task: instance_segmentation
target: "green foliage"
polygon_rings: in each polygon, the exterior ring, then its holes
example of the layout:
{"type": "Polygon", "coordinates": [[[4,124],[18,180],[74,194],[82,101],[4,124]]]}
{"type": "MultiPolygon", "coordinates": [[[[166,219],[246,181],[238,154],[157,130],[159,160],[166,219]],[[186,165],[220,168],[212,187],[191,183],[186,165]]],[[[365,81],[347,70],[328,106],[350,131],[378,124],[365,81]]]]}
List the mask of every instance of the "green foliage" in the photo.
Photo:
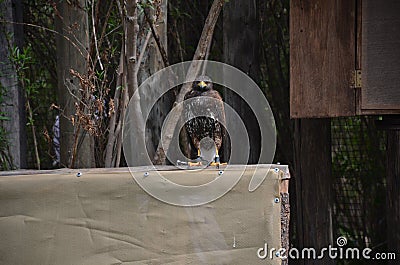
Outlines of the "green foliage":
{"type": "MultiPolygon", "coordinates": [[[[3,110],[0,110],[0,170],[10,170],[14,168],[9,148],[10,143],[8,137],[8,132],[3,128],[4,122],[11,120],[3,110]]],[[[0,107],[4,106],[7,94],[8,88],[4,87],[0,81],[0,107]]],[[[8,41],[11,36],[4,25],[5,24],[0,24],[1,28],[0,29],[0,37],[8,41]]],[[[2,9],[0,12],[0,19],[4,21],[4,14],[2,9]]],[[[4,59],[0,64],[7,66],[7,63],[4,59]]],[[[4,0],[0,0],[0,4],[3,8],[4,0]]],[[[6,75],[6,73],[0,72],[0,74],[2,77],[6,75]]]]}
{"type": "Polygon", "coordinates": [[[175,6],[170,6],[169,11],[169,15],[171,16],[175,19],[179,19],[184,17],[191,18],[191,15],[189,13],[185,12],[184,12],[179,8],[175,6]]]}
{"type": "Polygon", "coordinates": [[[36,26],[24,26],[25,39],[25,45],[22,49],[22,53],[25,54],[21,59],[26,59],[26,64],[29,68],[24,71],[23,77],[26,79],[23,84],[27,103],[29,102],[32,113],[32,117],[30,117],[28,108],[26,109],[28,142],[28,167],[36,167],[36,161],[34,151],[34,142],[32,128],[33,124],[36,128],[37,143],[41,166],[41,168],[53,168],[54,153],[52,149],[52,129],[57,111],[50,111],[50,106],[57,103],[56,93],[57,89],[56,57],[55,38],[54,34],[46,29],[54,29],[55,6],[50,1],[34,0],[23,0],[24,10],[24,21],[36,26]]]}
{"type": "MultiPolygon", "coordinates": [[[[4,98],[6,94],[6,90],[0,83],[0,105],[4,103],[4,98]]],[[[1,111],[0,112],[0,121],[6,121],[10,120],[10,119],[5,112],[1,111]]],[[[0,139],[4,139],[2,138],[0,137],[0,139]]]]}
{"type": "MultiPolygon", "coordinates": [[[[39,95],[39,91],[42,87],[46,85],[45,81],[39,76],[33,76],[33,72],[29,70],[37,63],[32,56],[33,54],[31,46],[29,44],[21,50],[16,46],[12,48],[12,52],[9,58],[11,63],[13,64],[16,70],[17,75],[18,79],[22,86],[26,96],[26,100],[29,100],[39,95]]],[[[27,123],[31,126],[33,123],[33,119],[27,123]]]]}
{"type": "Polygon", "coordinates": [[[7,133],[2,126],[1,128],[0,126],[0,169],[3,170],[10,170],[14,168],[11,157],[9,153],[9,142],[7,137],[7,133]]]}
{"type": "MultiPolygon", "coordinates": [[[[52,167],[52,158],[50,141],[52,136],[47,132],[51,131],[56,113],[49,111],[49,107],[56,102],[55,96],[57,79],[55,63],[56,59],[54,35],[46,29],[53,29],[54,21],[54,9],[52,4],[47,1],[41,1],[35,0],[33,1],[23,0],[24,9],[23,20],[27,23],[24,27],[24,47],[11,46],[9,40],[9,61],[13,65],[16,72],[19,84],[23,89],[26,103],[30,103],[30,109],[33,115],[29,115],[28,106],[26,106],[27,143],[28,149],[28,167],[36,167],[35,162],[32,126],[36,126],[37,145],[42,163],[42,168],[48,168],[52,167]]],[[[0,120],[9,118],[0,114],[0,120]]],[[[0,141],[7,138],[0,135],[0,141]]],[[[7,37],[10,41],[12,36],[8,34],[7,37]]],[[[1,141],[0,146],[4,146],[1,141]]]]}
{"type": "Polygon", "coordinates": [[[140,13],[141,13],[146,9],[156,10],[155,9],[154,4],[154,0],[141,0],[143,1],[139,1],[137,5],[139,12],[140,13]]]}
{"type": "MultiPolygon", "coordinates": [[[[0,126],[0,170],[10,170],[14,168],[13,164],[9,149],[9,145],[8,134],[2,126],[0,126]]],[[[7,91],[7,89],[0,84],[0,105],[4,105],[4,99],[6,95],[7,91]]],[[[1,111],[0,114],[0,123],[6,121],[10,120],[10,118],[5,113],[1,111]]]]}

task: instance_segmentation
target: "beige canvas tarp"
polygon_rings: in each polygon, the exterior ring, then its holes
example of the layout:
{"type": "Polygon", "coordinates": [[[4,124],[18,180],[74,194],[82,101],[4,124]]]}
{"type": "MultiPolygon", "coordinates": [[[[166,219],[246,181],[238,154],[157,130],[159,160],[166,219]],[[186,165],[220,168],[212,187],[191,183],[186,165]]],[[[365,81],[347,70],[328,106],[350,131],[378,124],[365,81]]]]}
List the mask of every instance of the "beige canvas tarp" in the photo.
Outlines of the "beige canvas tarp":
{"type": "MultiPolygon", "coordinates": [[[[208,204],[194,207],[185,207],[169,205],[154,198],[141,189],[127,169],[111,170],[98,169],[82,170],[82,175],[77,177],[78,170],[60,170],[48,172],[7,173],[0,176],[0,264],[43,264],[71,265],[92,264],[98,265],[107,264],[248,264],[282,264],[279,258],[261,260],[257,255],[257,250],[267,243],[270,248],[280,248],[280,204],[276,198],[279,198],[279,174],[271,169],[259,188],[252,192],[248,189],[253,169],[246,170],[238,184],[224,196],[208,204]]],[[[183,170],[167,170],[162,172],[171,180],[186,185],[197,185],[215,178],[219,170],[208,169],[190,174],[185,174],[183,170]]]]}

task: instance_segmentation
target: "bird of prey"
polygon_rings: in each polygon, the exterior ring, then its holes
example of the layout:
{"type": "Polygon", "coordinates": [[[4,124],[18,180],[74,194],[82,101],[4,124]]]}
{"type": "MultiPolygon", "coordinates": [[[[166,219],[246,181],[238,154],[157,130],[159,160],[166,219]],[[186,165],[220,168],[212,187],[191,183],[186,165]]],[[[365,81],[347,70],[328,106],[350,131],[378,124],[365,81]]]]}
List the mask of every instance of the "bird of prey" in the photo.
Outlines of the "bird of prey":
{"type": "Polygon", "coordinates": [[[184,117],[186,121],[185,126],[187,133],[192,143],[197,150],[197,154],[196,163],[188,163],[191,165],[201,165],[201,161],[206,161],[207,165],[213,164],[219,168],[220,162],[219,151],[221,147],[223,139],[224,131],[222,124],[225,125],[225,113],[222,99],[218,91],[214,90],[213,87],[212,80],[207,76],[198,76],[192,84],[192,89],[185,94],[184,109],[184,117]]]}

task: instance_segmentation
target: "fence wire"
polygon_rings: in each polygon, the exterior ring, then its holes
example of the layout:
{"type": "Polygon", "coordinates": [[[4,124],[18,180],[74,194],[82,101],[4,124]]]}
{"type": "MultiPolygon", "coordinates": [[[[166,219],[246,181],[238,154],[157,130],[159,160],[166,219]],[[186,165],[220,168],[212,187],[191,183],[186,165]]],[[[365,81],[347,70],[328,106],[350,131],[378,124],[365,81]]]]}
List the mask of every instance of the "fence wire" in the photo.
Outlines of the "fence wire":
{"type": "MultiPolygon", "coordinates": [[[[346,236],[348,240],[348,246],[352,246],[361,248],[368,247],[375,249],[384,249],[386,235],[385,204],[385,133],[376,129],[374,121],[376,117],[360,116],[362,117],[348,117],[332,119],[332,164],[334,181],[334,188],[335,200],[333,222],[336,236],[346,236]]],[[[342,261],[342,264],[364,264],[363,261],[342,261]]]]}

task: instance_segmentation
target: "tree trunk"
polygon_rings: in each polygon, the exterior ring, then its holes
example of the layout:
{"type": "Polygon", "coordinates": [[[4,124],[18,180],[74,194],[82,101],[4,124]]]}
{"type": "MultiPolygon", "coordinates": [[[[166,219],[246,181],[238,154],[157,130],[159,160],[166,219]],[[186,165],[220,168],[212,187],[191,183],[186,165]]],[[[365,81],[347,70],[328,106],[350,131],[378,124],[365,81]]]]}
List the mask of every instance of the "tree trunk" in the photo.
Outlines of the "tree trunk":
{"type": "MultiPolygon", "coordinates": [[[[11,53],[10,48],[17,47],[22,48],[23,34],[21,25],[9,23],[1,23],[0,56],[1,60],[0,69],[0,78],[1,86],[6,90],[3,105],[0,110],[10,119],[1,123],[7,134],[6,137],[9,142],[9,152],[11,156],[14,168],[24,168],[27,166],[26,149],[26,137],[24,95],[22,88],[18,82],[17,74],[15,68],[8,59],[11,53]]],[[[22,5],[20,0],[6,0],[0,2],[1,12],[5,21],[16,22],[22,22],[22,5]]]]}
{"type": "Polygon", "coordinates": [[[80,95],[79,90],[80,88],[78,80],[70,75],[70,68],[81,74],[87,74],[87,66],[89,41],[88,32],[88,18],[84,0],[76,1],[61,1],[57,3],[56,29],[61,35],[56,35],[57,57],[58,93],[59,103],[63,113],[60,117],[60,141],[61,165],[69,167],[86,168],[95,166],[94,155],[94,138],[77,125],[73,126],[70,119],[74,117],[76,100],[80,95]],[[76,152],[74,152],[74,146],[76,146],[76,152]]]}
{"type": "MultiPolygon", "coordinates": [[[[250,76],[258,85],[260,81],[260,48],[258,11],[258,1],[238,0],[226,3],[223,10],[224,28],[223,32],[224,48],[224,62],[241,70],[250,76]]],[[[248,105],[244,101],[243,99],[228,88],[224,89],[224,101],[235,109],[244,122],[247,131],[249,135],[250,149],[249,163],[257,163],[260,156],[261,136],[258,123],[255,116],[248,105]]],[[[224,148],[225,157],[229,157],[229,152],[228,148],[224,148]]]]}
{"type": "MultiPolygon", "coordinates": [[[[172,108],[173,100],[173,94],[171,90],[163,96],[153,107],[153,109],[150,113],[148,120],[146,122],[146,134],[145,134],[147,150],[149,157],[153,158],[155,154],[155,150],[161,137],[161,129],[166,116],[172,108]]],[[[145,57],[138,73],[139,85],[145,80],[158,71],[165,67],[161,54],[157,46],[154,38],[151,38],[151,42],[149,44],[148,50],[145,54],[145,57]]],[[[162,0],[159,9],[160,15],[156,21],[154,21],[156,33],[159,38],[159,40],[163,45],[163,47],[167,47],[167,0],[162,0]]],[[[155,95],[148,94],[150,90],[159,93],[153,90],[144,88],[140,92],[141,104],[147,106],[150,99],[154,99],[155,95]]],[[[140,42],[140,49],[143,50],[143,44],[145,40],[143,38],[140,42]]],[[[145,20],[142,20],[142,26],[147,27],[145,20]]]]}
{"type": "MultiPolygon", "coordinates": [[[[333,202],[332,191],[331,154],[331,132],[330,119],[301,119],[296,121],[295,142],[295,173],[297,205],[296,209],[297,221],[297,245],[294,246],[300,250],[306,247],[314,247],[319,256],[318,251],[332,243],[332,206],[333,202]]],[[[326,265],[335,264],[334,260],[325,255],[324,259],[308,259],[295,261],[295,264],[317,264],[326,265]]]]}

